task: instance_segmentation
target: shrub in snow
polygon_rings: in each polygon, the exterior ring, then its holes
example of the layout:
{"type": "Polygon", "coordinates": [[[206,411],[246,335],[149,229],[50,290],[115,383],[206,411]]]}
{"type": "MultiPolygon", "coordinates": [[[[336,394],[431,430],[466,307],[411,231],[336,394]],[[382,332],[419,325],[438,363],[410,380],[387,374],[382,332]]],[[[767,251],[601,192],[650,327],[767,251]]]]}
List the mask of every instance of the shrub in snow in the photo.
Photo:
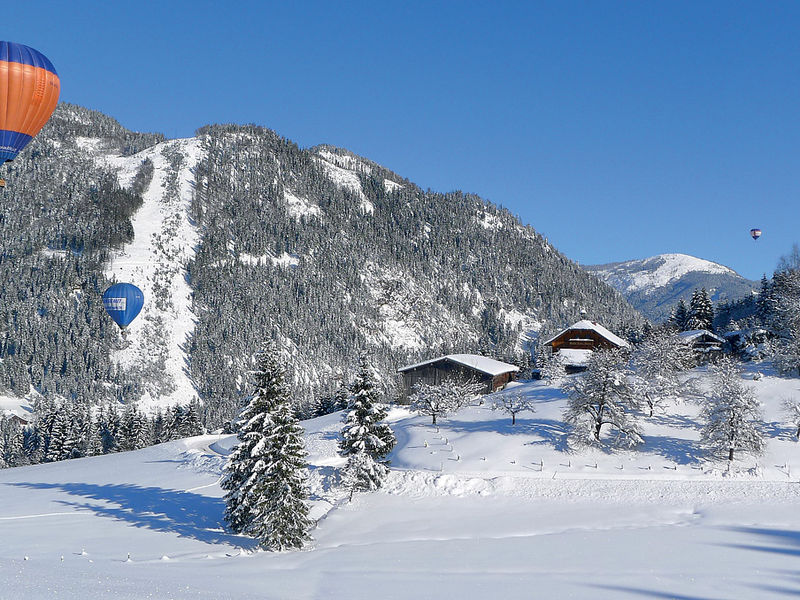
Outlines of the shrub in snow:
{"type": "Polygon", "coordinates": [[[556,353],[549,352],[545,357],[541,371],[542,378],[551,383],[559,383],[566,375],[566,369],[562,359],[563,355],[556,353]]]}
{"type": "Polygon", "coordinates": [[[416,385],[410,399],[411,408],[420,414],[432,417],[432,424],[437,424],[437,418],[442,418],[456,411],[473,400],[479,395],[481,388],[479,384],[468,382],[462,382],[454,380],[446,380],[437,385],[420,383],[416,385]]]}
{"type": "Polygon", "coordinates": [[[238,439],[226,465],[221,487],[227,491],[225,517],[233,530],[256,537],[264,548],[278,550],[301,547],[308,540],[312,522],[308,519],[307,494],[305,483],[306,473],[305,452],[303,447],[302,430],[292,412],[289,389],[285,381],[283,367],[278,361],[274,346],[269,345],[257,355],[257,367],[255,373],[255,392],[250,402],[240,415],[238,439]]]}
{"type": "Polygon", "coordinates": [[[585,372],[565,381],[562,387],[568,395],[567,409],[564,414],[564,419],[572,428],[569,438],[569,444],[573,447],[602,445],[606,439],[614,447],[633,447],[642,443],[641,430],[636,415],[638,404],[631,381],[631,372],[627,366],[628,359],[625,352],[618,350],[600,350],[594,352],[588,364],[585,372]],[[610,430],[610,437],[603,438],[604,430],[610,430]]]}
{"type": "Polygon", "coordinates": [[[668,329],[661,329],[635,346],[630,360],[636,375],[632,380],[636,394],[648,408],[651,417],[671,399],[677,398],[688,385],[681,380],[680,374],[690,368],[693,363],[692,352],[688,345],[682,343],[678,335],[668,329]]]}
{"type": "Polygon", "coordinates": [[[800,441],[800,400],[792,398],[788,398],[783,400],[782,406],[787,417],[793,428],[795,428],[795,436],[798,441],[800,441]]]}
{"type": "Polygon", "coordinates": [[[762,453],[764,448],[763,419],[758,402],[752,389],[744,385],[741,375],[741,367],[734,361],[727,357],[720,360],[713,368],[713,390],[703,405],[700,415],[704,423],[701,433],[701,444],[711,453],[718,456],[725,455],[729,461],[733,461],[736,451],[746,452],[757,455],[762,453]]]}
{"type": "Polygon", "coordinates": [[[500,409],[512,416],[512,425],[516,424],[516,415],[522,412],[535,412],[534,402],[531,398],[521,393],[507,393],[500,397],[499,402],[495,403],[495,408],[500,409]]]}

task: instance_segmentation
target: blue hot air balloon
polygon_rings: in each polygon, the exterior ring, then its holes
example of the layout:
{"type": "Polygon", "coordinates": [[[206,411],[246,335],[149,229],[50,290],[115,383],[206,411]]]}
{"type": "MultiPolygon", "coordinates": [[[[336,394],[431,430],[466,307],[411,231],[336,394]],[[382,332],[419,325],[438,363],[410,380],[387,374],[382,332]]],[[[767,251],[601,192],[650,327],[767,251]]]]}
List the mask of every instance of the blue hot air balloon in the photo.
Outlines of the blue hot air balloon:
{"type": "Polygon", "coordinates": [[[143,293],[137,286],[127,283],[118,283],[108,288],[103,295],[103,303],[106,310],[113,320],[123,329],[133,321],[140,312],[143,306],[144,298],[143,293]]]}

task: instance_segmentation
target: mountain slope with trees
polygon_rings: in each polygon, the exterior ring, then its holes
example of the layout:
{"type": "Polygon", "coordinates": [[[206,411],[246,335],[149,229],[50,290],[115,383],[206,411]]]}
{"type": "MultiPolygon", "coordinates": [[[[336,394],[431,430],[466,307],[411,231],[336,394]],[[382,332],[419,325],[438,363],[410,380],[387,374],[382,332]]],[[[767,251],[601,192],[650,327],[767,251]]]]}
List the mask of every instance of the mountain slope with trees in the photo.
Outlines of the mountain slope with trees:
{"type": "Polygon", "coordinates": [[[146,390],[170,389],[169,382],[149,381],[170,375],[168,370],[141,367],[159,356],[136,356],[101,310],[100,295],[108,284],[108,265],[136,239],[135,216],[154,181],[174,182],[174,173],[158,172],[175,164],[194,165],[194,194],[189,208],[177,202],[161,208],[162,231],[182,231],[191,225],[191,252],[179,253],[180,238],[170,239],[158,268],[183,273],[192,297],[187,306],[163,311],[163,318],[182,320],[187,335],[178,348],[210,426],[233,418],[249,388],[243,373],[266,338],[274,340],[288,365],[296,406],[309,411],[318,399],[350,379],[360,355],[365,351],[391,392],[395,368],[405,363],[447,351],[480,352],[509,359],[520,355],[528,337],[540,330],[552,330],[578,319],[583,311],[619,333],[641,324],[641,318],[619,294],[561,254],[540,235],[504,209],[466,192],[428,192],[373,162],[329,145],[304,149],[269,130],[253,126],[214,125],[200,129],[190,143],[169,145],[170,160],[144,160],[164,136],[129,132],[106,115],[62,103],[44,130],[7,170],[8,187],[0,196],[0,226],[5,240],[1,257],[4,329],[0,333],[0,393],[24,395],[31,391],[89,404],[109,400],[127,403],[138,400],[146,390]],[[179,156],[187,147],[195,148],[193,156],[179,156]]]}

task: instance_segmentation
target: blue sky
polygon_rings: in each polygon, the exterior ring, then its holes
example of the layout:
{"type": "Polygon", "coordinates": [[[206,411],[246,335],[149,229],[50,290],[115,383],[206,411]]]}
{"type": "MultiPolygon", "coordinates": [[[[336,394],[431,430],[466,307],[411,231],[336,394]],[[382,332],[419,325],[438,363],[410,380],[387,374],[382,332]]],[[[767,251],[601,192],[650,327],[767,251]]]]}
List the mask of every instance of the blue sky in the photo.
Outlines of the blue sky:
{"type": "Polygon", "coordinates": [[[107,113],[131,129],[160,131],[171,137],[189,136],[206,123],[253,123],[268,127],[304,146],[330,142],[379,162],[428,189],[471,191],[507,207],[573,259],[586,264],[641,258],[664,252],[683,252],[725,264],[754,279],[773,270],[779,256],[799,240],[800,156],[800,2],[343,2],[39,2],[30,0],[5,6],[1,38],[34,46],[50,57],[62,78],[62,99],[107,113]],[[753,225],[765,230],[757,244],[747,234],[753,225]]]}

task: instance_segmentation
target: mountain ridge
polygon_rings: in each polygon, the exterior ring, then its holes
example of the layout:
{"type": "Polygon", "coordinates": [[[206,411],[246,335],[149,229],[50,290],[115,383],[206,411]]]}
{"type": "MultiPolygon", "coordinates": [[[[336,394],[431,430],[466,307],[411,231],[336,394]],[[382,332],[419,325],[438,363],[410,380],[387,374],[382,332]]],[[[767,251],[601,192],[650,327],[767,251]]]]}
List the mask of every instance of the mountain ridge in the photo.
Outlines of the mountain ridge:
{"type": "Polygon", "coordinates": [[[700,288],[706,288],[715,302],[735,300],[744,296],[757,289],[757,283],[746,279],[727,266],[689,255],[678,253],[665,253],[646,258],[596,265],[586,265],[585,268],[622,293],[634,307],[652,320],[659,322],[667,320],[680,300],[689,301],[694,290],[700,288]]]}

